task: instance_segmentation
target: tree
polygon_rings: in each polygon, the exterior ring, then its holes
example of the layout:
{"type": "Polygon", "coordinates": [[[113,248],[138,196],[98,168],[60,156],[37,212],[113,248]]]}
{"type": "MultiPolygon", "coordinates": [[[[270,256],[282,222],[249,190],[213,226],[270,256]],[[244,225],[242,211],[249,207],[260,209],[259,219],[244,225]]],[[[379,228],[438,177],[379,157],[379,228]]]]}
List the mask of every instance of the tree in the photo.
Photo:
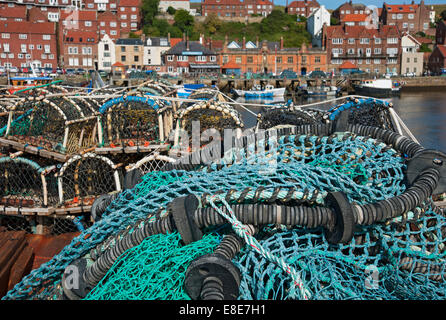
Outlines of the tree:
{"type": "Polygon", "coordinates": [[[167,14],[168,13],[171,15],[175,15],[176,11],[176,9],[171,6],[169,6],[167,10],[167,14]]]}
{"type": "Polygon", "coordinates": [[[426,43],[422,43],[419,49],[419,52],[432,52],[432,51],[428,46],[426,43]]]}
{"type": "Polygon", "coordinates": [[[143,24],[145,24],[152,25],[154,21],[156,16],[159,12],[159,0],[144,0],[142,1],[141,10],[143,20],[143,24]]]}
{"type": "Polygon", "coordinates": [[[189,12],[183,9],[180,9],[175,12],[174,19],[174,26],[178,27],[182,32],[192,32],[193,30],[194,22],[194,18],[189,13],[189,12]]]}
{"type": "Polygon", "coordinates": [[[442,20],[446,20],[446,10],[443,10],[440,14],[440,16],[442,20]]]}

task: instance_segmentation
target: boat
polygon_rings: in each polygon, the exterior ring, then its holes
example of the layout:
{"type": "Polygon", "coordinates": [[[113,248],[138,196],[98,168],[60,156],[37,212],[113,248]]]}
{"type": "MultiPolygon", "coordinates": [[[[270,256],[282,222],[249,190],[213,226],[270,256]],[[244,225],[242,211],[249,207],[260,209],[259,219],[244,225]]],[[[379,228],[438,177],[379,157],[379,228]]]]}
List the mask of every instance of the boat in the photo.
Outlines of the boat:
{"type": "Polygon", "coordinates": [[[398,95],[402,86],[400,82],[394,82],[390,79],[374,79],[370,80],[363,80],[358,84],[352,84],[356,94],[361,95],[377,97],[387,97],[391,96],[398,95]]]}
{"type": "Polygon", "coordinates": [[[285,88],[275,88],[275,87],[271,85],[267,85],[263,88],[259,85],[254,85],[252,89],[250,90],[244,90],[234,89],[235,94],[240,97],[251,98],[257,98],[278,97],[283,97],[285,92],[285,88]]]}
{"type": "Polygon", "coordinates": [[[24,89],[35,86],[44,85],[49,83],[53,81],[54,80],[50,77],[11,77],[9,80],[9,85],[13,86],[9,89],[10,94],[13,94],[18,91],[24,89]]]}
{"type": "MultiPolygon", "coordinates": [[[[191,95],[190,94],[197,90],[204,88],[208,87],[207,86],[203,84],[185,84],[177,86],[176,85],[177,92],[176,90],[178,98],[187,98],[191,95]]],[[[217,89],[215,85],[214,85],[210,88],[217,89]]]]}
{"type": "Polygon", "coordinates": [[[313,86],[302,88],[302,92],[301,90],[303,96],[337,96],[341,90],[335,86],[323,85],[319,86],[313,86]]]}

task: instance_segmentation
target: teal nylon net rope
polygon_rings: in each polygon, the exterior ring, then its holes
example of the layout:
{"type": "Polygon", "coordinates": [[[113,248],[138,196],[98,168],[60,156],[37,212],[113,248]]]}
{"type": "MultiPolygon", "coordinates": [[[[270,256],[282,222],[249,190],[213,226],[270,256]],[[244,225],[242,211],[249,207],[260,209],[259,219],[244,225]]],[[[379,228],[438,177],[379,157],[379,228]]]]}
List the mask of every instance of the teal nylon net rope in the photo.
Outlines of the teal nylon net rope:
{"type": "MultiPolygon", "coordinates": [[[[102,219],[86,230],[59,254],[26,277],[7,294],[3,299],[48,299],[59,283],[66,266],[89,253],[90,249],[101,245],[105,240],[137,222],[153,215],[175,198],[189,194],[201,195],[260,187],[271,190],[277,187],[320,192],[315,205],[321,205],[327,192],[342,191],[350,201],[358,204],[371,203],[401,194],[406,188],[404,181],[405,160],[399,153],[374,139],[341,134],[328,142],[327,138],[300,136],[280,137],[277,149],[268,151],[264,157],[246,155],[237,163],[225,164],[217,170],[215,164],[196,171],[173,170],[166,172],[153,172],[146,174],[134,189],[123,192],[107,209],[102,219]]],[[[445,270],[430,270],[444,261],[444,219],[428,209],[420,209],[424,215],[414,222],[397,221],[392,224],[372,226],[359,230],[349,245],[330,246],[321,231],[295,228],[289,231],[273,225],[269,234],[261,233],[256,241],[270,254],[281,258],[296,271],[308,290],[310,299],[383,299],[399,297],[420,298],[421,285],[427,296],[438,298],[440,294],[433,294],[433,288],[444,290],[444,278],[432,280],[445,270]],[[365,292],[362,288],[368,283],[372,288],[377,287],[373,277],[377,271],[379,276],[378,290],[365,292]],[[406,291],[402,289],[413,280],[423,283],[406,291]],[[418,273],[422,260],[428,270],[419,277],[418,273]],[[432,248],[425,245],[426,234],[430,234],[432,248]],[[421,225],[414,232],[413,223],[421,225]],[[430,214],[433,220],[425,220],[430,214]]],[[[185,246],[179,244],[177,234],[152,236],[120,257],[88,298],[95,299],[186,299],[180,282],[169,282],[172,277],[182,276],[188,262],[212,249],[222,234],[216,233],[213,238],[209,236],[198,242],[185,246]],[[151,265],[163,256],[161,248],[166,249],[169,264],[162,264],[158,272],[137,268],[146,264],[151,265]],[[138,286],[131,285],[138,277],[129,270],[138,270],[143,277],[138,286]]],[[[290,288],[291,277],[268,259],[245,247],[233,260],[243,273],[239,299],[278,299],[297,298],[290,288]]]]}

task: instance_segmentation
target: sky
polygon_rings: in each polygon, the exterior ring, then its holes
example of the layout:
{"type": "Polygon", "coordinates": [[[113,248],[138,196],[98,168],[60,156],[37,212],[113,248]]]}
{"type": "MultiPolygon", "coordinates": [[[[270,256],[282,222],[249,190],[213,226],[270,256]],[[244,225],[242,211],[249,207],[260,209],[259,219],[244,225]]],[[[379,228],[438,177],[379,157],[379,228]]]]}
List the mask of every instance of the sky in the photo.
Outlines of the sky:
{"type": "MultiPolygon", "coordinates": [[[[341,4],[346,2],[348,0],[318,0],[319,4],[324,5],[328,9],[335,9],[341,4]]],[[[367,5],[374,5],[378,7],[382,7],[384,0],[354,0],[353,3],[361,3],[367,5]]],[[[386,3],[391,4],[410,4],[412,0],[386,0],[386,3]]],[[[446,4],[446,0],[425,0],[425,5],[436,4],[446,4]]],[[[287,0],[273,0],[274,4],[279,5],[285,5],[287,0]]],[[[191,2],[200,2],[200,0],[191,0],[191,2]]],[[[419,4],[420,0],[415,0],[415,3],[419,4]]],[[[289,4],[292,0],[289,0],[289,4]]]]}

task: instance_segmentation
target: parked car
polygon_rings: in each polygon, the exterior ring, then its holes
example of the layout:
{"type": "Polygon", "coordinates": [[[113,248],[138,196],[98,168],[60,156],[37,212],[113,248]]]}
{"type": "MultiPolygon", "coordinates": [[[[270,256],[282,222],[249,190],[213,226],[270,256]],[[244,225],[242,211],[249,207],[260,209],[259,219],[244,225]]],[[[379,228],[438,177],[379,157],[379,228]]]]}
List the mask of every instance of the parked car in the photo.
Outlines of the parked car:
{"type": "Polygon", "coordinates": [[[61,68],[57,68],[56,70],[57,74],[62,75],[60,74],[64,74],[67,72],[65,70],[61,68]]]}
{"type": "Polygon", "coordinates": [[[20,72],[23,73],[30,73],[31,72],[30,68],[26,67],[22,67],[21,69],[20,67],[20,72]]]}
{"type": "Polygon", "coordinates": [[[9,72],[14,73],[18,73],[19,72],[19,68],[13,66],[8,68],[9,72]]]}
{"type": "Polygon", "coordinates": [[[109,73],[108,72],[103,70],[100,70],[98,71],[99,75],[103,78],[108,77],[109,73]]]}
{"type": "Polygon", "coordinates": [[[314,71],[313,71],[308,74],[308,77],[313,78],[323,78],[327,77],[326,73],[322,71],[316,71],[318,70],[314,71]]]}
{"type": "Polygon", "coordinates": [[[409,73],[406,73],[402,76],[407,77],[415,77],[415,73],[411,72],[407,72],[409,73]]]}
{"type": "Polygon", "coordinates": [[[66,69],[66,74],[69,75],[75,75],[76,74],[76,70],[74,69],[66,69]]]}
{"type": "Polygon", "coordinates": [[[77,68],[79,69],[76,69],[76,74],[81,75],[85,74],[86,70],[85,72],[85,69],[81,68],[77,68]]]}

